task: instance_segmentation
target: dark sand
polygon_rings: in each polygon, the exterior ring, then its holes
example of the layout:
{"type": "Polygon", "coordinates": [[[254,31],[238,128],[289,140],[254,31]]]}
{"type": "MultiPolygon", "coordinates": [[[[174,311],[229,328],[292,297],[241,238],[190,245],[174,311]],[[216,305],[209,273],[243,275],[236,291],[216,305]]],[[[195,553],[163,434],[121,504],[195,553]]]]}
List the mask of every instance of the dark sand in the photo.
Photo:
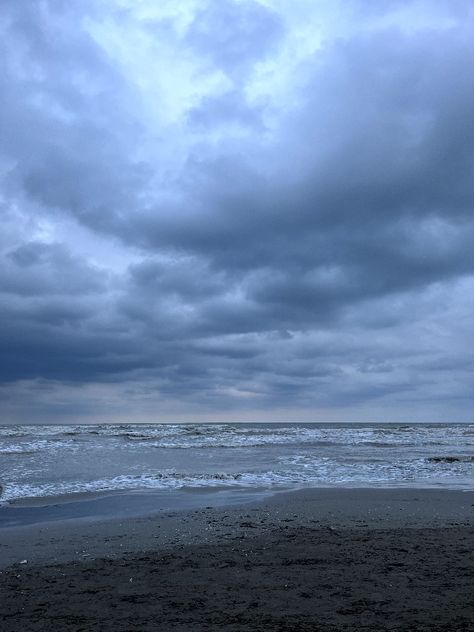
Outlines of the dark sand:
{"type": "Polygon", "coordinates": [[[174,512],[126,520],[98,521],[73,520],[0,529],[0,558],[3,568],[0,574],[0,631],[57,630],[139,631],[144,630],[217,630],[334,631],[339,630],[474,631],[474,492],[419,490],[305,490],[238,507],[174,512]]]}

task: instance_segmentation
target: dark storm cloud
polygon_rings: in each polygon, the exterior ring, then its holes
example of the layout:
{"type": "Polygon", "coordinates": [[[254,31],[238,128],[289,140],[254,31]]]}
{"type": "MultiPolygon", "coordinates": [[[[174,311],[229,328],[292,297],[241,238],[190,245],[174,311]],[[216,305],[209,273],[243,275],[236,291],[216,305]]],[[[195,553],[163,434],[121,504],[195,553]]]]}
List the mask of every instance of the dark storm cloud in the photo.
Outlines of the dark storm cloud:
{"type": "Polygon", "coordinates": [[[105,284],[102,277],[103,271],[96,269],[73,255],[63,245],[28,242],[21,245],[6,254],[0,273],[1,291],[13,294],[40,296],[45,294],[49,296],[54,295],[73,295],[94,293],[105,289],[105,284]]]}
{"type": "MultiPolygon", "coordinates": [[[[449,22],[412,31],[392,26],[356,29],[326,40],[297,67],[285,102],[275,104],[272,93],[253,99],[249,76],[274,56],[283,54],[288,28],[282,16],[256,1],[205,3],[180,32],[173,30],[174,45],[200,61],[195,72],[199,84],[205,72],[226,77],[222,89],[196,97],[176,124],[164,110],[151,117],[145,97],[104,48],[88,23],[124,25],[130,14],[89,3],[44,2],[34,3],[5,2],[0,22],[1,44],[0,168],[2,203],[11,230],[0,242],[2,257],[0,276],[3,363],[0,380],[8,382],[39,379],[83,383],[134,383],[136,389],[219,409],[227,406],[346,405],[400,395],[428,399],[436,387],[435,366],[442,367],[446,348],[430,331],[451,331],[450,363],[463,367],[463,345],[453,342],[466,335],[463,322],[470,305],[456,288],[473,274],[474,96],[470,63],[474,53],[472,13],[464,2],[461,14],[448,10],[449,22]],[[63,244],[41,239],[42,221],[58,226],[70,221],[127,253],[132,262],[115,271],[91,262],[83,252],[74,252],[74,234],[63,244]],[[453,297],[424,302],[434,287],[453,297]],[[34,235],[24,235],[16,225],[27,225],[30,216],[34,235]]],[[[399,3],[350,3],[350,11],[361,20],[386,14],[399,3]]],[[[148,37],[166,38],[163,23],[142,22],[148,37]]],[[[462,398],[468,367],[459,381],[462,398]]]]}
{"type": "MultiPolygon", "coordinates": [[[[290,185],[249,171],[246,157],[225,155],[211,161],[195,161],[186,175],[192,182],[182,184],[192,192],[176,212],[157,208],[138,219],[129,231],[147,248],[161,247],[194,252],[213,261],[217,268],[236,268],[252,276],[259,269],[265,287],[254,290],[255,300],[276,300],[291,306],[318,303],[323,311],[332,304],[425,285],[438,279],[472,271],[473,261],[468,249],[473,229],[471,218],[473,191],[472,160],[474,135],[465,132],[474,128],[474,100],[469,69],[462,61],[474,55],[468,26],[442,33],[430,33],[409,37],[395,31],[339,44],[314,63],[318,67],[304,95],[305,103],[287,124],[286,137],[272,149],[278,156],[290,156],[290,185]],[[327,266],[339,269],[336,282],[325,285],[308,279],[323,275],[327,266]]],[[[261,169],[273,160],[262,151],[261,169]]]]}

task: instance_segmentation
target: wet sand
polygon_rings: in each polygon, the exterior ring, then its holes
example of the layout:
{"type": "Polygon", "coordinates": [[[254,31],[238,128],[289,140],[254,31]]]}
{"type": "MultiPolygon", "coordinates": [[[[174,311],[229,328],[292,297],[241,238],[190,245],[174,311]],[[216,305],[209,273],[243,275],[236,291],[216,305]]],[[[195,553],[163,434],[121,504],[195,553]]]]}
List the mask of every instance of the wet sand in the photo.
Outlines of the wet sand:
{"type": "Polygon", "coordinates": [[[0,530],[0,559],[3,569],[0,575],[0,630],[24,630],[184,630],[312,630],[316,631],[359,630],[474,631],[474,520],[474,492],[422,490],[345,490],[309,490],[285,494],[238,507],[169,512],[125,520],[97,521],[70,520],[0,530]]]}

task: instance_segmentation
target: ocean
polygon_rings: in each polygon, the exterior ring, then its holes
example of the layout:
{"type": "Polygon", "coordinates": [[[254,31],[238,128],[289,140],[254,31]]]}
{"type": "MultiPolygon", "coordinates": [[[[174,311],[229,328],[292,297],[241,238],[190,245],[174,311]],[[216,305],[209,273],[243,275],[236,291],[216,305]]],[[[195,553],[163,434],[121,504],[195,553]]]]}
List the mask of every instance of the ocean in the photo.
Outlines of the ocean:
{"type": "Polygon", "coordinates": [[[270,492],[308,487],[400,487],[474,489],[474,424],[306,424],[302,423],[230,424],[215,424],[17,425],[0,426],[0,504],[7,505],[26,499],[65,497],[74,499],[77,495],[151,490],[162,491],[196,490],[236,492],[246,490],[270,492]]]}

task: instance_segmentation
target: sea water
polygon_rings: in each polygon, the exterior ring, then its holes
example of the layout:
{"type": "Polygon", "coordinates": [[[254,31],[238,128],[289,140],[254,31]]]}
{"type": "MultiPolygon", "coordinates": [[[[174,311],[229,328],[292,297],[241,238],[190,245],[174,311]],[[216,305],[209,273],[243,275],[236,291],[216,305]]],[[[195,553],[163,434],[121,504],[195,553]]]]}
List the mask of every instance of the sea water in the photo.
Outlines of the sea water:
{"type": "Polygon", "coordinates": [[[278,490],[308,487],[399,487],[474,489],[474,424],[304,424],[300,423],[236,424],[214,424],[18,425],[0,426],[0,503],[7,504],[19,499],[38,498],[138,490],[223,490],[278,490]]]}

